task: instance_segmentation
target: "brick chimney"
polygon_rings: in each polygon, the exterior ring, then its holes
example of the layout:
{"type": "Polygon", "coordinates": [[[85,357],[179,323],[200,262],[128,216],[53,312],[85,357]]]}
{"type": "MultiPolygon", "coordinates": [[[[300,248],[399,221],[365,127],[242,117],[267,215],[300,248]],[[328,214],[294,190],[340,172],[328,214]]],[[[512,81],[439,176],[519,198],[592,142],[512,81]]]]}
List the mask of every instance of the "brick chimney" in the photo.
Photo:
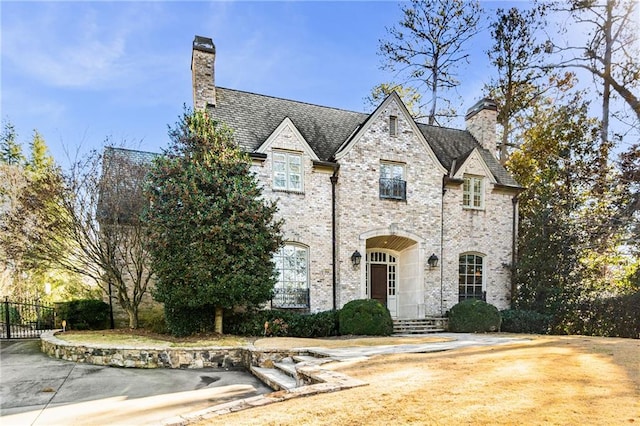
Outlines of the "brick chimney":
{"type": "Polygon", "coordinates": [[[492,155],[496,156],[497,152],[496,135],[497,113],[497,104],[492,99],[484,98],[478,102],[468,110],[465,118],[467,131],[469,131],[481,145],[484,148],[488,150],[492,155]]]}
{"type": "Polygon", "coordinates": [[[193,97],[193,106],[194,110],[205,110],[208,105],[216,106],[215,81],[214,67],[215,57],[215,46],[211,38],[204,37],[195,35],[193,43],[191,67],[192,75],[193,97]]]}

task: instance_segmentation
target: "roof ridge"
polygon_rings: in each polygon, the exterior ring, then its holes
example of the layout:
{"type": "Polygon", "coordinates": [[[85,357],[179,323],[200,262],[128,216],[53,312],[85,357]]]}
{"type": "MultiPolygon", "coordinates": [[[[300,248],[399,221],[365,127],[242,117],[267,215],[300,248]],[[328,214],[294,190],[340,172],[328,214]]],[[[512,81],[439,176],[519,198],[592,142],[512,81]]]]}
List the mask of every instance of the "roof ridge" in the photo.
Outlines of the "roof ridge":
{"type": "Polygon", "coordinates": [[[367,113],[349,110],[342,108],[333,107],[301,101],[269,95],[262,94],[249,91],[228,88],[224,87],[216,86],[216,89],[220,88],[220,89],[242,93],[263,97],[284,101],[290,102],[298,104],[302,104],[317,107],[332,110],[357,114],[364,115],[371,115],[367,113]]]}
{"type": "Polygon", "coordinates": [[[416,121],[416,124],[420,126],[428,127],[437,129],[441,129],[457,131],[462,132],[468,132],[468,130],[466,129],[461,129],[452,127],[437,125],[433,125],[416,121]]]}
{"type": "Polygon", "coordinates": [[[156,152],[137,149],[126,148],[122,147],[112,146],[106,146],[105,149],[116,151],[125,151],[144,154],[163,155],[160,153],[156,152]]]}

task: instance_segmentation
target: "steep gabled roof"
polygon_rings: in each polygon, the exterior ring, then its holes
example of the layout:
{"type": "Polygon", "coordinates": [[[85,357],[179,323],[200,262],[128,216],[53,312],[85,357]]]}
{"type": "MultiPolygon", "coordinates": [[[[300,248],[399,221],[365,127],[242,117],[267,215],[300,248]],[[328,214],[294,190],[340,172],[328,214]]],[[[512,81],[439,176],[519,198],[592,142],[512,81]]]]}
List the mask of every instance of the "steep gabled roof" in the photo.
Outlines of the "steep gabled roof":
{"type": "Polygon", "coordinates": [[[208,110],[214,118],[221,121],[234,130],[235,139],[242,148],[249,152],[253,152],[268,138],[284,119],[288,117],[321,160],[325,161],[330,160],[334,153],[359,125],[367,119],[368,114],[354,112],[283,99],[225,88],[216,87],[216,107],[209,106],[208,110]]]}
{"type": "MultiPolygon", "coordinates": [[[[241,148],[250,153],[258,149],[287,117],[291,121],[321,161],[331,161],[338,150],[370,119],[372,115],[279,98],[226,88],[216,87],[216,106],[208,106],[208,111],[216,119],[221,121],[234,130],[235,138],[241,148]]],[[[518,184],[490,152],[483,148],[468,131],[415,123],[440,162],[446,169],[450,171],[455,159],[458,166],[462,164],[462,160],[468,156],[474,148],[478,149],[498,184],[518,188],[518,184]]]]}
{"type": "Polygon", "coordinates": [[[519,185],[489,151],[481,147],[477,140],[467,131],[418,123],[418,127],[429,144],[440,162],[447,170],[451,170],[455,160],[456,167],[461,166],[464,161],[470,154],[476,147],[496,180],[498,184],[512,187],[519,188],[519,185]]]}

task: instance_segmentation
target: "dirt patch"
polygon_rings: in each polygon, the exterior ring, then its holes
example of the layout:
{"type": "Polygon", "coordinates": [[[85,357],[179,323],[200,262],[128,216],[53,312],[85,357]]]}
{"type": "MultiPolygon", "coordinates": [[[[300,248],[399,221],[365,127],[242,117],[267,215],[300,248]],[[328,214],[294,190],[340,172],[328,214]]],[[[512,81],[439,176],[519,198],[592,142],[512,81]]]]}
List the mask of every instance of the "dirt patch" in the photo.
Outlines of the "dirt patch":
{"type": "Polygon", "coordinates": [[[256,348],[283,349],[311,347],[337,348],[356,347],[379,346],[389,345],[418,344],[434,343],[450,341],[454,339],[439,337],[374,337],[352,336],[341,336],[332,338],[294,338],[284,337],[262,338],[255,340],[254,344],[256,348]]]}
{"type": "Polygon", "coordinates": [[[522,343],[427,354],[409,354],[377,356],[363,362],[329,364],[331,368],[371,384],[364,387],[298,399],[215,418],[198,424],[260,425],[378,425],[401,424],[428,425],[490,424],[497,425],[534,424],[586,424],[599,425],[640,423],[640,340],[585,337],[550,337],[535,338],[522,343]]]}

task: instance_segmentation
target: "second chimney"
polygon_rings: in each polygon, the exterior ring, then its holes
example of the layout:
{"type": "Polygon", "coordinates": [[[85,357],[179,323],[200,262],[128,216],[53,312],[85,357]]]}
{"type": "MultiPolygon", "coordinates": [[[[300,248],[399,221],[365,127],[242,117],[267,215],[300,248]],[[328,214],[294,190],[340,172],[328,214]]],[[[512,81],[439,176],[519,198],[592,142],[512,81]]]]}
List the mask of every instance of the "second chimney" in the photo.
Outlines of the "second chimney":
{"type": "Polygon", "coordinates": [[[215,59],[215,46],[211,38],[204,37],[196,35],[193,42],[192,58],[191,65],[193,93],[193,104],[194,110],[206,110],[208,105],[216,106],[215,79],[214,67],[215,59]]]}
{"type": "Polygon", "coordinates": [[[467,129],[483,148],[487,149],[495,157],[497,148],[496,141],[497,107],[496,102],[488,98],[484,98],[478,102],[468,110],[465,117],[467,129]]]}

